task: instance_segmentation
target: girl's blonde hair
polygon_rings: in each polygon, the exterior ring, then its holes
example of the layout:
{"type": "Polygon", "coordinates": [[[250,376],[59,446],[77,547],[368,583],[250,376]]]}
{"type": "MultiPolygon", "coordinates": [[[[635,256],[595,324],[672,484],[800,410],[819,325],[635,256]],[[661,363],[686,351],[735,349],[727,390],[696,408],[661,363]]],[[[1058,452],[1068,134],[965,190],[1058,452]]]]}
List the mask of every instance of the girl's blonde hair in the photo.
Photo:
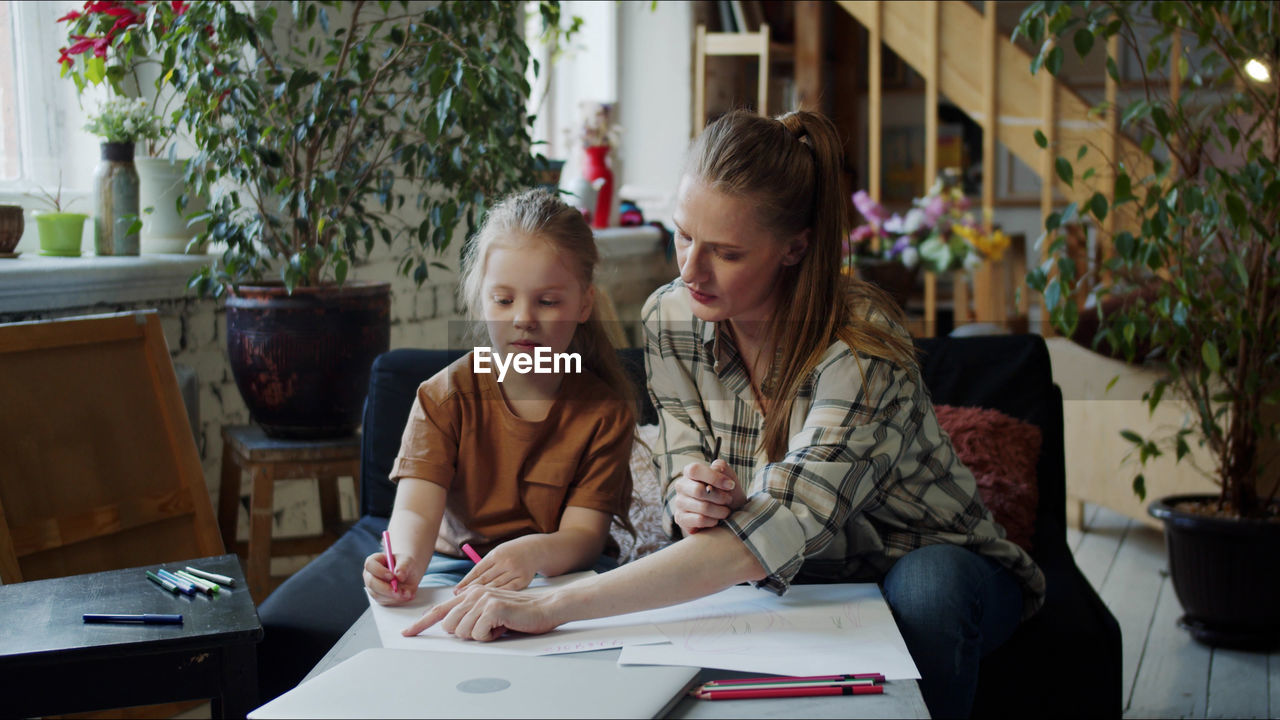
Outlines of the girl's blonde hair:
{"type": "MultiPolygon", "coordinates": [[[[462,302],[473,317],[482,315],[482,294],[484,273],[489,252],[496,241],[513,236],[539,240],[552,246],[580,282],[584,292],[594,286],[594,274],[599,261],[599,255],[592,231],[580,212],[546,190],[532,189],[509,195],[490,208],[480,229],[464,249],[459,294],[462,302]]],[[[578,324],[567,351],[581,355],[583,369],[593,372],[626,408],[626,422],[634,426],[637,415],[637,407],[631,381],[622,366],[608,329],[618,322],[612,303],[602,289],[596,288],[592,311],[586,322],[578,324]]],[[[628,517],[631,498],[631,483],[627,482],[623,512],[617,517],[618,523],[634,535],[634,530],[628,517]]]]}
{"type": "Polygon", "coordinates": [[[809,245],[798,264],[782,267],[776,286],[778,300],[769,321],[768,347],[779,349],[766,374],[765,389],[774,411],[766,414],[762,445],[770,461],[777,461],[786,453],[790,409],[799,389],[834,340],[843,340],[854,353],[880,358],[912,370],[917,367],[911,339],[893,328],[904,325],[901,309],[874,285],[850,279],[842,273],[842,242],[849,232],[848,200],[842,185],[843,148],[836,127],[822,114],[804,111],[791,112],[771,119],[738,109],[719,117],[698,136],[690,152],[685,171],[716,191],[751,202],[758,222],[783,243],[809,230],[809,245]],[[855,308],[869,307],[892,322],[884,325],[855,315],[855,308]]]}

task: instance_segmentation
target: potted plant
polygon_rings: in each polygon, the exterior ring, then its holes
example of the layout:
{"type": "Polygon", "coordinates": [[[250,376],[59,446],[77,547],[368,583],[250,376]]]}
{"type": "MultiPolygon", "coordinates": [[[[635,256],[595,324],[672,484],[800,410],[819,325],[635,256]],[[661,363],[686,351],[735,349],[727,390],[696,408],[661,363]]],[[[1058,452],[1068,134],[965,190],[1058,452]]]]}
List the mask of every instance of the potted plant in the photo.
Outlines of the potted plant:
{"type": "Polygon", "coordinates": [[[192,241],[198,231],[184,216],[204,210],[200,196],[184,196],[184,170],[186,159],[177,155],[178,124],[171,111],[177,96],[160,73],[160,60],[152,55],[175,18],[185,12],[189,4],[181,0],[136,2],[117,0],[88,0],[81,11],[71,11],[58,20],[67,24],[68,45],[60,49],[59,60],[63,75],[72,78],[81,94],[89,87],[103,86],[116,97],[145,97],[151,116],[157,121],[156,132],[143,137],[145,153],[132,159],[138,178],[138,198],[142,224],[138,234],[141,252],[176,253],[200,250],[192,241]]]}
{"type": "MultiPolygon", "coordinates": [[[[84,226],[88,216],[82,213],[65,212],[62,194],[61,176],[54,194],[42,189],[38,196],[30,195],[50,209],[46,211],[38,211],[34,214],[41,249],[40,254],[45,256],[66,257],[80,257],[84,226]]],[[[69,200],[66,205],[71,205],[69,200]]]]}
{"type": "MultiPolygon", "coordinates": [[[[1041,292],[1054,325],[1070,336],[1080,318],[1070,296],[1080,282],[1097,294],[1095,339],[1162,373],[1143,397],[1153,411],[1168,396],[1177,396],[1189,410],[1185,426],[1165,432],[1123,431],[1143,464],[1168,452],[1184,462],[1194,443],[1206,449],[1216,465],[1205,472],[1222,487],[1219,495],[1165,497],[1151,504],[1150,513],[1164,521],[1172,582],[1186,613],[1183,622],[1200,641],[1240,647],[1275,646],[1280,634],[1280,520],[1275,481],[1280,388],[1274,369],[1280,350],[1280,149],[1276,139],[1280,112],[1275,78],[1257,79],[1277,72],[1280,17],[1269,4],[1241,2],[1128,3],[1036,2],[1024,11],[1017,30],[1042,48],[1031,69],[1059,73],[1067,47],[1084,57],[1116,38],[1143,70],[1142,91],[1116,106],[1122,131],[1135,140],[1147,157],[1118,164],[1113,180],[1101,184],[1086,166],[1089,148],[1057,148],[1057,175],[1084,200],[1046,218],[1046,232],[1052,233],[1077,216],[1101,222],[1115,212],[1114,253],[1097,274],[1074,266],[1062,237],[1051,239],[1049,262],[1028,274],[1028,285],[1041,292]],[[1181,87],[1170,93],[1166,69],[1172,64],[1181,87]]],[[[1140,473],[1132,480],[1135,493],[1145,498],[1147,479],[1140,473]]],[[[1118,82],[1121,58],[1105,63],[1118,82]]],[[[1045,136],[1037,131],[1036,141],[1045,148],[1045,136]]]]}
{"type": "Polygon", "coordinates": [[[97,255],[136,255],[140,253],[139,234],[141,227],[139,199],[139,179],[134,162],[134,151],[138,140],[158,137],[160,133],[159,123],[145,100],[121,97],[111,97],[102,103],[96,112],[91,115],[85,129],[102,138],[100,162],[95,170],[93,189],[94,197],[94,229],[95,251],[97,255]]]}
{"type": "MultiPolygon", "coordinates": [[[[398,270],[421,283],[460,227],[472,230],[493,195],[535,183],[528,119],[523,112],[529,89],[524,74],[530,55],[518,29],[521,7],[512,3],[292,3],[287,22],[277,22],[277,7],[192,1],[156,38],[153,54],[161,59],[162,73],[184,97],[175,114],[191,129],[195,152],[186,172],[190,191],[210,193],[203,238],[221,250],[191,282],[203,294],[227,295],[228,347],[234,375],[254,419],[278,437],[344,434],[357,427],[371,360],[389,345],[389,285],[349,281],[348,275],[380,242],[398,253],[398,270]]],[[[542,16],[554,28],[559,7],[547,3],[542,16]]]]}

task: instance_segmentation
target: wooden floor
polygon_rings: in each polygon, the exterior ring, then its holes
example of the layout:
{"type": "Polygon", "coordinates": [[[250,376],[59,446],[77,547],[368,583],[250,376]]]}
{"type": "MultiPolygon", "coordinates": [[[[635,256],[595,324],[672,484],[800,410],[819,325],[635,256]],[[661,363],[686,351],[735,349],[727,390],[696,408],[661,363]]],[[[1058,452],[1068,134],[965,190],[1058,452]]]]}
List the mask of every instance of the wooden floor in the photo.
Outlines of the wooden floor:
{"type": "Polygon", "coordinates": [[[1169,578],[1162,533],[1100,506],[1085,505],[1085,532],[1068,529],[1068,539],[1077,563],[1117,619],[1122,629],[1125,718],[1280,718],[1280,653],[1262,654],[1209,648],[1196,642],[1176,623],[1182,612],[1169,578]]]}

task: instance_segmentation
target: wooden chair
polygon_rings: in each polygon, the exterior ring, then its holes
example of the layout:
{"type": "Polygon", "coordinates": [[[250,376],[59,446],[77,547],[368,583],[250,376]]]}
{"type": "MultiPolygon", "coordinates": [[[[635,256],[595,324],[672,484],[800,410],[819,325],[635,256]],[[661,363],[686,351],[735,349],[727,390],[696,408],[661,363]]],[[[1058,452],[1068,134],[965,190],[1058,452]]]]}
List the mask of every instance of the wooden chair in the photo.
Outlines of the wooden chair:
{"type": "Polygon", "coordinates": [[[0,325],[0,459],[0,581],[11,583],[224,554],[198,454],[157,314],[149,311],[0,325]]]}

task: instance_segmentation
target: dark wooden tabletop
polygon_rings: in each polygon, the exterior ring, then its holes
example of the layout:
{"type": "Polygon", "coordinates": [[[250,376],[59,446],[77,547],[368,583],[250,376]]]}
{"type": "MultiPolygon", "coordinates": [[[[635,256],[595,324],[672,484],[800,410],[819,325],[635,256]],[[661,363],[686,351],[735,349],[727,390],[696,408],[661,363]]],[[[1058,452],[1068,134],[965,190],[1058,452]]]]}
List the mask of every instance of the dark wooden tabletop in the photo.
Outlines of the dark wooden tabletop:
{"type": "Polygon", "coordinates": [[[190,648],[258,642],[263,632],[237,557],[232,554],[180,562],[34,581],[0,586],[0,613],[5,631],[0,632],[0,672],[11,666],[113,657],[135,653],[161,652],[190,648]],[[210,597],[198,592],[194,596],[174,595],[148,580],[144,571],[163,567],[172,571],[187,565],[235,578],[236,584],[210,597]],[[81,617],[85,613],[164,613],[184,615],[182,625],[86,624],[81,617]]]}

